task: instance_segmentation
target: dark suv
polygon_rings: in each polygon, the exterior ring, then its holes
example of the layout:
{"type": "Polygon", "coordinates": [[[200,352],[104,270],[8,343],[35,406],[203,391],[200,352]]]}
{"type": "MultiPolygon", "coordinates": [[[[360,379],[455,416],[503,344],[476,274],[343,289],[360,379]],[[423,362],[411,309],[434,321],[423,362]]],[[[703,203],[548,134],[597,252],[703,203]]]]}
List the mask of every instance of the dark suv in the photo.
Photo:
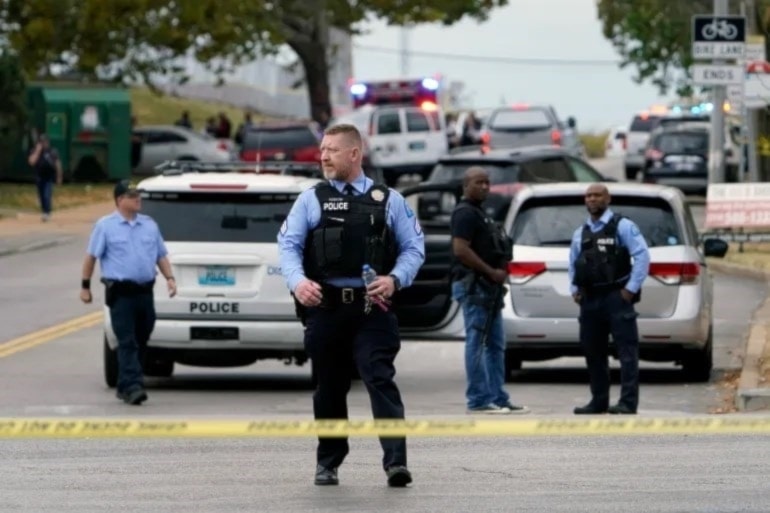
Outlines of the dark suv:
{"type": "MultiPolygon", "coordinates": [[[[552,146],[532,146],[514,149],[459,148],[440,159],[424,184],[454,183],[460,189],[464,172],[471,166],[480,166],[488,172],[491,184],[489,197],[485,205],[487,212],[500,222],[505,218],[511,199],[525,183],[589,182],[610,181],[585,161],[574,156],[569,150],[552,146]]],[[[426,192],[418,198],[418,208],[421,220],[451,213],[455,201],[452,194],[442,194],[438,192],[426,192]]]]}
{"type": "Polygon", "coordinates": [[[313,122],[279,122],[252,126],[245,132],[240,150],[240,157],[242,161],[271,161],[320,162],[319,137],[320,133],[313,122]]]}

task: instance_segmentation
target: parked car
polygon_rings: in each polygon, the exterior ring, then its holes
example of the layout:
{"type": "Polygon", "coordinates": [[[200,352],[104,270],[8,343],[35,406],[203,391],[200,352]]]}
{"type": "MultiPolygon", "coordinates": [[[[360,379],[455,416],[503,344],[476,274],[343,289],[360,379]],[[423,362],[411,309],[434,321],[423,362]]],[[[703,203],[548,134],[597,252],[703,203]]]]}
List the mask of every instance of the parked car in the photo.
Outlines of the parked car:
{"type": "MultiPolygon", "coordinates": [[[[427,179],[425,184],[446,183],[455,183],[459,189],[465,171],[471,166],[479,166],[484,168],[490,176],[490,195],[483,208],[495,219],[504,220],[510,205],[510,200],[525,183],[581,182],[590,183],[609,180],[584,160],[573,155],[567,149],[547,145],[525,147],[514,149],[487,149],[483,147],[458,148],[440,159],[427,179]]],[[[418,208],[421,220],[434,216],[443,216],[448,220],[448,214],[454,206],[457,194],[443,194],[427,191],[419,197],[418,208]]]]}
{"type": "Polygon", "coordinates": [[[551,145],[564,148],[570,154],[581,157],[586,155],[576,129],[576,120],[570,116],[565,123],[561,121],[553,107],[548,105],[515,104],[511,106],[497,108],[489,114],[481,134],[482,143],[499,148],[517,148],[538,145],[551,145]]]}
{"type": "Polygon", "coordinates": [[[135,142],[139,147],[134,153],[137,162],[132,162],[134,173],[138,175],[155,175],[155,168],[164,161],[173,160],[224,162],[232,160],[234,155],[230,147],[226,144],[209,135],[200,133],[186,128],[174,125],[148,125],[135,127],[132,134],[135,142]]]}
{"type": "MultiPolygon", "coordinates": [[[[650,270],[641,290],[641,300],[637,305],[641,360],[674,361],[681,364],[686,377],[695,381],[708,381],[712,367],[713,337],[713,286],[704,257],[723,257],[727,250],[727,243],[719,239],[700,240],[689,206],[680,190],[670,187],[632,183],[607,184],[612,198],[611,210],[631,219],[638,225],[650,248],[650,270]]],[[[568,275],[568,262],[572,235],[588,216],[584,202],[585,184],[532,185],[521,189],[514,199],[504,226],[514,240],[513,261],[509,266],[510,288],[504,319],[507,338],[506,367],[509,372],[521,367],[523,361],[582,355],[579,343],[578,306],[573,302],[568,275]]]]}
{"type": "Polygon", "coordinates": [[[315,122],[289,121],[282,121],[278,122],[267,122],[251,126],[245,131],[240,149],[240,157],[242,161],[287,161],[320,163],[321,158],[320,147],[320,130],[315,122]]]}
{"type": "Polygon", "coordinates": [[[627,134],[627,142],[626,153],[624,159],[625,175],[627,180],[635,180],[638,174],[644,166],[645,157],[644,156],[646,147],[650,137],[650,132],[658,126],[663,114],[653,114],[646,112],[642,112],[633,117],[629,126],[627,134]]]}
{"type": "MultiPolygon", "coordinates": [[[[320,173],[312,172],[316,166],[298,162],[268,163],[263,167],[241,162],[225,163],[189,162],[168,162],[159,168],[160,174],[139,182],[144,212],[156,221],[163,235],[178,288],[177,296],[169,298],[161,281],[156,281],[155,302],[157,321],[147,347],[143,369],[147,376],[166,377],[173,375],[175,363],[203,367],[232,367],[249,365],[259,360],[270,359],[303,365],[309,359],[303,346],[304,330],[296,315],[294,303],[281,273],[277,234],[298,195],[319,182],[320,173]]],[[[435,340],[460,338],[463,323],[457,306],[433,280],[436,272],[447,272],[446,252],[433,252],[433,242],[427,241],[426,246],[431,254],[417,282],[397,295],[400,333],[406,338],[435,340]]],[[[104,374],[107,385],[114,388],[117,381],[117,342],[109,315],[105,315],[103,342],[104,374]]]]}
{"type": "Polygon", "coordinates": [[[701,123],[688,123],[654,131],[645,152],[645,162],[642,178],[643,182],[674,186],[686,193],[706,195],[709,182],[709,153],[710,127],[701,123]]]}

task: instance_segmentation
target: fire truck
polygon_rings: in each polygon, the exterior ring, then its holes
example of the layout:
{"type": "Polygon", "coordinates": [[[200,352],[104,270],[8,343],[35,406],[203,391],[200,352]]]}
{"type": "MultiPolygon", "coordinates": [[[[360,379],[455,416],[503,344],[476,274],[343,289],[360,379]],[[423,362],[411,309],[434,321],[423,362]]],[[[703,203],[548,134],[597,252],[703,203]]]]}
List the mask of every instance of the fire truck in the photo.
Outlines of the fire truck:
{"type": "Polygon", "coordinates": [[[358,127],[365,139],[364,164],[366,168],[375,170],[389,186],[394,186],[400,176],[408,174],[419,174],[423,179],[428,176],[440,157],[448,151],[448,141],[444,116],[441,107],[441,84],[439,79],[432,77],[425,78],[384,81],[351,81],[349,88],[354,110],[334,120],[332,124],[351,123],[358,127]]]}

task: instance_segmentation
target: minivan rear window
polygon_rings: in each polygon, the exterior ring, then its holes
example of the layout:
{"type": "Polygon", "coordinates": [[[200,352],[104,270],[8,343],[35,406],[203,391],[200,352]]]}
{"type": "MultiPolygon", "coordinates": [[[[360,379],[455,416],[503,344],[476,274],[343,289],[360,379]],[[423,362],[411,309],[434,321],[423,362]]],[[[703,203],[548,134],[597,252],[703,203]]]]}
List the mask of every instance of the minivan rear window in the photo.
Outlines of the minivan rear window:
{"type": "MultiPolygon", "coordinates": [[[[511,234],[515,244],[540,247],[570,246],[574,232],[584,223],[588,215],[582,195],[569,197],[533,198],[527,201],[517,213],[511,234]]],[[[686,243],[669,202],[658,198],[644,198],[612,195],[611,210],[628,218],[637,224],[649,247],[681,245],[686,243]]]]}
{"type": "Polygon", "coordinates": [[[282,193],[188,193],[166,192],[143,192],[142,211],[154,219],[158,225],[165,242],[248,243],[275,243],[279,229],[289,212],[298,195],[282,193]]]}

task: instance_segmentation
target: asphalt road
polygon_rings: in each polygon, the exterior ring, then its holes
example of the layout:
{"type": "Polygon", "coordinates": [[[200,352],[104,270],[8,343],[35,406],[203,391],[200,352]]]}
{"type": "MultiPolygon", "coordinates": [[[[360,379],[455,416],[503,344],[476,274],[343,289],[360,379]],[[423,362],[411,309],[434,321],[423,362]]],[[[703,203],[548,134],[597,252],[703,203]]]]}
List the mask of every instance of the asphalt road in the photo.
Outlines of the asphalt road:
{"type": "MultiPolygon", "coordinates": [[[[0,511],[59,512],[148,511],[188,512],[273,511],[381,511],[432,512],[503,511],[534,512],[767,511],[770,497],[766,475],[770,449],[767,436],[678,436],[633,437],[459,438],[411,438],[409,463],[416,480],[409,490],[387,489],[379,464],[381,453],[375,438],[354,438],[338,489],[312,486],[315,441],[311,439],[113,440],[3,440],[0,455],[0,511]]],[[[3,357],[2,342],[99,310],[76,300],[85,239],[73,239],[70,243],[31,253],[0,258],[0,417],[200,417],[221,419],[235,417],[308,419],[312,417],[309,370],[266,361],[243,369],[213,370],[179,366],[174,378],[148,381],[150,400],[140,408],[122,405],[102,381],[101,330],[97,325],[3,357]]],[[[704,414],[724,405],[729,393],[719,383],[725,371],[740,369],[751,314],[767,294],[764,283],[715,274],[715,372],[710,384],[685,383],[673,364],[643,363],[640,416],[665,417],[704,414]]],[[[409,418],[464,416],[462,343],[406,341],[397,362],[398,378],[409,418]]],[[[571,408],[586,401],[588,394],[584,364],[578,357],[528,364],[508,388],[514,401],[531,406],[531,417],[570,417],[571,408]]],[[[368,396],[359,382],[349,396],[351,418],[370,418],[368,396]]]]}

